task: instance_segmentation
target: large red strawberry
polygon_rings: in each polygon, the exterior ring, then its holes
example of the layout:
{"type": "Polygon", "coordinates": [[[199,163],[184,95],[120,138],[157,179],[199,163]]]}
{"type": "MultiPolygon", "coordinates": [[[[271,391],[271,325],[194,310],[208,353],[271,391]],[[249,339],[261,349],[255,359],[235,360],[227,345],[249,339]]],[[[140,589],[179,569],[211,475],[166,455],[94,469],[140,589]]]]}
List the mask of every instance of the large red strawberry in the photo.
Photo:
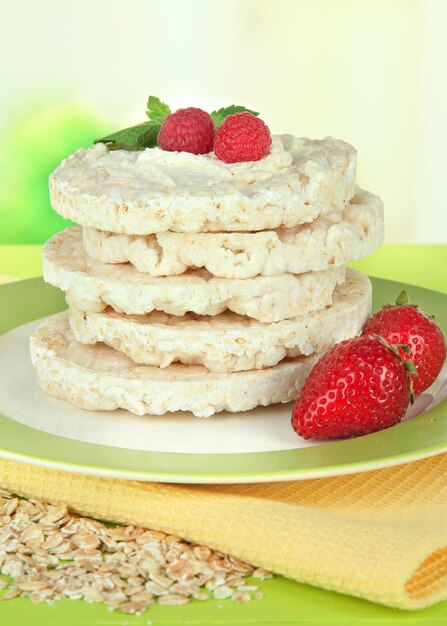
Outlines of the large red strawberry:
{"type": "Polygon", "coordinates": [[[324,354],[315,365],[305,383],[292,413],[292,425],[297,434],[305,438],[322,439],[332,439],[354,437],[387,428],[399,422],[404,415],[411,400],[411,378],[406,368],[411,366],[408,361],[405,365],[397,351],[377,336],[363,336],[343,341],[324,354]]]}
{"type": "Polygon", "coordinates": [[[408,353],[399,348],[403,360],[409,359],[413,362],[418,374],[413,376],[414,393],[420,393],[428,388],[438,376],[446,357],[446,342],[442,332],[433,319],[424,314],[416,305],[409,304],[408,294],[404,291],[398,297],[394,306],[387,305],[370,319],[364,329],[363,334],[381,335],[389,344],[406,344],[410,349],[408,353]]]}

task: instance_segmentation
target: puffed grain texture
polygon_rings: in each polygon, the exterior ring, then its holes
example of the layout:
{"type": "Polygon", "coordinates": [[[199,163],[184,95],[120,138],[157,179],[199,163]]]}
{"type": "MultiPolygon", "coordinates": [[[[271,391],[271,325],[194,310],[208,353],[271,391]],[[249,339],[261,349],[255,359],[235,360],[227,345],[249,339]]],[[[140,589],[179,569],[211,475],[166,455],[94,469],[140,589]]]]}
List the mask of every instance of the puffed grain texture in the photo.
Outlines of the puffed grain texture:
{"type": "Polygon", "coordinates": [[[313,222],[289,228],[253,233],[185,233],[165,232],[144,236],[117,234],[87,227],[83,229],[84,246],[89,256],[105,263],[131,263],[140,271],[155,276],[178,275],[189,269],[203,267],[214,276],[226,278],[249,278],[258,275],[271,276],[286,273],[301,273],[326,270],[369,255],[383,243],[384,235],[383,203],[377,195],[358,189],[347,208],[322,215],[313,222]]]}
{"type": "Polygon", "coordinates": [[[152,277],[138,271],[130,264],[116,265],[105,264],[90,258],[84,251],[81,227],[71,227],[57,234],[45,244],[43,251],[43,272],[45,280],[67,292],[67,303],[88,311],[103,311],[109,304],[115,311],[130,314],[144,314],[156,310],[179,316],[189,311],[202,315],[216,315],[227,309],[266,322],[272,322],[303,315],[331,304],[333,289],[344,281],[345,267],[339,267],[326,271],[296,275],[290,274],[268,277],[260,276],[250,279],[231,279],[215,278],[206,270],[190,271],[178,276],[162,277],[152,277]]]}
{"type": "Polygon", "coordinates": [[[214,373],[201,366],[189,365],[172,365],[164,369],[145,365],[138,365],[126,356],[103,344],[87,346],[76,341],[69,327],[67,313],[63,312],[49,318],[36,329],[30,339],[31,357],[39,385],[45,393],[58,398],[67,400],[84,409],[91,410],[111,410],[122,408],[139,415],[148,414],[162,415],[168,412],[188,411],[199,417],[207,417],[224,410],[232,412],[247,411],[260,405],[265,406],[295,399],[319,354],[287,360],[272,368],[234,373],[214,373]]]}
{"type": "Polygon", "coordinates": [[[281,134],[272,138],[271,153],[259,161],[227,164],[217,159],[213,152],[205,155],[194,155],[184,152],[167,152],[154,147],[141,151],[109,150],[102,144],[79,150],[63,161],[50,177],[50,200],[55,211],[79,224],[111,232],[143,235],[170,230],[178,232],[233,231],[254,231],[290,227],[313,220],[321,214],[346,207],[355,192],[356,150],[346,142],[329,137],[318,141],[281,134]]]}
{"type": "Polygon", "coordinates": [[[333,296],[333,304],[323,310],[280,322],[266,324],[227,311],[213,317],[190,314],[180,317],[154,312],[144,316],[133,316],[116,313],[111,308],[99,313],[83,311],[71,306],[69,310],[70,326],[77,340],[89,344],[103,342],[132,358],[135,362],[164,368],[175,362],[202,365],[213,372],[226,372],[259,369],[274,366],[284,358],[323,352],[336,343],[355,336],[360,333],[369,316],[371,308],[371,284],[367,276],[348,268],[345,283],[336,287],[333,296]]]}

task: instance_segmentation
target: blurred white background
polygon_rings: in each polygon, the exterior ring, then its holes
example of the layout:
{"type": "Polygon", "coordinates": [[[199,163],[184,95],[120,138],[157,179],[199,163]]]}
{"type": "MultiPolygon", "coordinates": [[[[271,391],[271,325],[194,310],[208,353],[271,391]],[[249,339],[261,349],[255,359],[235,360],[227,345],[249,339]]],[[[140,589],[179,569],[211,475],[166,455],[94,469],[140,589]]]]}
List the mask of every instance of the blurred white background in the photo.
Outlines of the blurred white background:
{"type": "Polygon", "coordinates": [[[55,111],[73,105],[102,121],[106,132],[144,120],[146,98],[151,93],[170,103],[172,109],[192,105],[210,109],[234,103],[257,109],[273,132],[286,132],[313,137],[332,135],[346,140],[358,148],[358,183],[382,196],[386,207],[387,242],[447,242],[446,164],[447,128],[447,0],[163,0],[80,0],[70,3],[51,0],[3,2],[0,30],[1,63],[0,131],[5,133],[17,115],[32,109],[55,111]]]}

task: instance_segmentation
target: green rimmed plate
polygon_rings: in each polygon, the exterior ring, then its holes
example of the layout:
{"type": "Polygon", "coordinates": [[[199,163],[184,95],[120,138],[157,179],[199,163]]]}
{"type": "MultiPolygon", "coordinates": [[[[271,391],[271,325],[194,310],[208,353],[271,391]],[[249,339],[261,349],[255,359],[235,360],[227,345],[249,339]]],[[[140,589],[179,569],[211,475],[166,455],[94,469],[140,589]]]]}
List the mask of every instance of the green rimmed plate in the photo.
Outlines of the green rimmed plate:
{"type": "MultiPolygon", "coordinates": [[[[283,445],[272,439],[271,450],[266,444],[249,446],[250,440],[257,444],[257,429],[250,425],[264,423],[268,429],[278,420],[278,429],[288,420],[291,406],[284,405],[273,408],[265,419],[265,409],[257,409],[252,412],[221,421],[219,427],[235,430],[235,425],[244,430],[246,447],[236,452],[231,451],[231,438],[227,438],[227,448],[216,448],[212,454],[197,451],[197,447],[192,446],[193,451],[169,451],[169,442],[161,450],[155,445],[140,449],[80,441],[77,434],[62,436],[29,426],[29,420],[22,419],[23,406],[18,408],[10,403],[12,386],[3,378],[3,389],[0,383],[0,456],[62,469],[100,475],[166,482],[198,483],[265,482],[315,477],[370,470],[415,460],[447,450],[447,400],[428,410],[394,427],[381,432],[351,440],[308,445],[295,438],[283,445]]],[[[62,292],[45,284],[40,278],[0,286],[0,333],[14,330],[24,339],[30,331],[17,327],[66,308],[62,292]]],[[[435,315],[445,333],[447,329],[447,296],[437,292],[378,279],[372,279],[375,309],[383,302],[393,301],[400,290],[405,286],[423,309],[435,315]]],[[[29,391],[26,377],[30,370],[29,357],[23,349],[16,359],[16,396],[24,395],[30,416],[44,396],[37,390],[29,391]]],[[[202,428],[204,441],[216,439],[206,424],[220,420],[218,416],[208,421],[194,419],[194,439],[196,444],[202,428]]],[[[72,405],[49,398],[49,410],[59,412],[68,420],[72,405]]],[[[5,339],[17,337],[10,333],[1,338],[0,352],[6,350],[5,339]]],[[[80,418],[89,419],[90,413],[76,409],[80,418]]],[[[166,428],[176,428],[171,419],[165,417],[166,428]]],[[[6,374],[8,361],[4,358],[2,369],[6,374]]]]}

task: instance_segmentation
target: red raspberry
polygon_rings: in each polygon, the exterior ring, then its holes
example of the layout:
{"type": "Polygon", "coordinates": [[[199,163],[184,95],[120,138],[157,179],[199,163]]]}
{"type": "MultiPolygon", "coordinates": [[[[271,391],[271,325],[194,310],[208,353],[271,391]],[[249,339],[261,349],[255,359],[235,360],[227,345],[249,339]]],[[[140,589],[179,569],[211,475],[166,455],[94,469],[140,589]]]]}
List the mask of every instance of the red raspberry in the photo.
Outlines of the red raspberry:
{"type": "Polygon", "coordinates": [[[212,151],[215,130],[213,121],[210,115],[206,112],[198,108],[191,107],[183,109],[180,109],[166,117],[158,134],[157,141],[160,148],[167,151],[183,151],[195,154],[204,154],[212,151]]]}
{"type": "Polygon", "coordinates": [[[257,161],[269,154],[271,143],[271,137],[269,129],[263,121],[247,111],[227,116],[219,128],[216,132],[214,140],[214,154],[221,160],[228,163],[251,161],[257,161]]]}

